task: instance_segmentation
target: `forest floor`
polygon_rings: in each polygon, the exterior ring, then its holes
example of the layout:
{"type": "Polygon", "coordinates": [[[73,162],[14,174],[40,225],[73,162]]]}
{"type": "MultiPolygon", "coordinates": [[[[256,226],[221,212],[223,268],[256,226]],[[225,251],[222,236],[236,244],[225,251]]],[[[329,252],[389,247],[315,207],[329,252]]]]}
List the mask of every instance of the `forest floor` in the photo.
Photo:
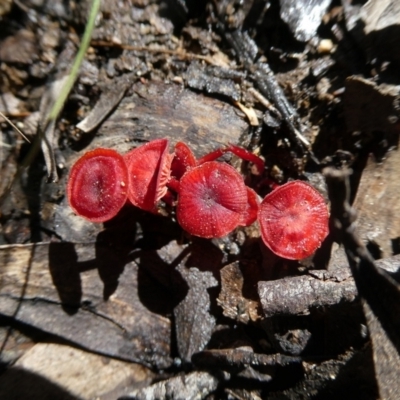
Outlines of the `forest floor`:
{"type": "MultiPolygon", "coordinates": [[[[396,398],[400,368],[399,299],[400,229],[399,76],[400,7],[394,2],[286,1],[201,1],[103,0],[89,48],[73,88],[58,120],[39,133],[67,78],[85,28],[90,1],[9,1],[0,4],[0,110],[7,119],[0,118],[0,399],[354,399],[396,398]],[[313,256],[299,261],[278,257],[262,243],[258,223],[238,228],[224,238],[204,239],[189,235],[178,225],[173,208],[161,201],[157,215],[126,205],[115,218],[103,224],[89,222],[72,213],[65,193],[70,168],[86,151],[105,146],[123,154],[147,142],[166,137],[172,149],[177,142],[185,142],[198,158],[230,143],[247,149],[265,159],[265,178],[279,185],[292,180],[305,180],[319,190],[331,209],[330,234],[313,256]]],[[[229,153],[219,160],[233,165],[250,185],[255,182],[252,166],[229,153]]],[[[269,185],[258,187],[261,198],[272,190],[269,185]]]]}

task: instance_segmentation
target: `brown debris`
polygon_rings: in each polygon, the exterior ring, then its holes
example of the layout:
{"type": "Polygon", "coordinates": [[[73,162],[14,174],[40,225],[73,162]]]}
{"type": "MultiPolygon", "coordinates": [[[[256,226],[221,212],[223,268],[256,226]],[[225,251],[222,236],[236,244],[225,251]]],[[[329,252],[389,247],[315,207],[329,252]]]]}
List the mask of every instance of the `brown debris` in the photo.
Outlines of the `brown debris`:
{"type": "Polygon", "coordinates": [[[261,354],[253,352],[251,348],[237,348],[235,349],[208,350],[198,353],[194,356],[195,364],[201,367],[210,366],[215,367],[219,366],[219,367],[232,369],[233,368],[243,368],[247,366],[260,367],[283,367],[293,365],[301,366],[301,359],[298,357],[287,356],[280,354],[261,354]]]}
{"type": "Polygon", "coordinates": [[[256,321],[259,317],[257,310],[258,306],[258,302],[244,298],[242,291],[244,282],[244,278],[238,265],[236,263],[226,266],[221,269],[221,290],[217,302],[222,307],[224,316],[239,321],[237,322],[247,323],[250,321],[256,321]]]}
{"type": "Polygon", "coordinates": [[[385,59],[394,60],[398,65],[400,58],[397,49],[397,40],[400,29],[400,4],[395,0],[371,0],[363,5],[360,13],[364,26],[364,32],[366,35],[366,46],[370,57],[378,55],[385,59]]]}
{"type": "Polygon", "coordinates": [[[399,134],[400,130],[399,123],[400,114],[396,104],[399,100],[398,88],[396,86],[384,84],[378,85],[372,81],[355,76],[351,76],[346,79],[346,89],[344,95],[344,109],[348,131],[361,131],[370,133],[377,132],[384,132],[388,134],[399,134]]]}
{"type": "MultiPolygon", "coordinates": [[[[146,368],[140,365],[111,359],[106,361],[104,357],[64,345],[38,343],[13,365],[13,370],[20,368],[31,374],[35,374],[63,388],[78,398],[85,400],[97,398],[105,398],[110,392],[114,397],[127,393],[125,387],[132,387],[150,383],[153,374],[146,368]],[[87,384],[96,381],[96,385],[87,384]]],[[[16,390],[16,383],[9,373],[0,378],[0,394],[2,398],[7,398],[7,392],[16,390]]],[[[30,398],[30,386],[18,390],[18,397],[23,398],[30,398]]],[[[46,398],[46,390],[44,387],[42,395],[35,398],[46,398]]]]}
{"type": "Polygon", "coordinates": [[[185,375],[179,375],[152,385],[142,389],[138,389],[125,396],[120,397],[119,400],[146,400],[150,398],[156,400],[162,400],[167,399],[176,400],[180,399],[193,400],[200,400],[206,398],[217,389],[218,383],[218,379],[213,375],[207,372],[193,372],[185,375]]]}
{"type": "MultiPolygon", "coordinates": [[[[103,225],[89,223],[73,214],[64,195],[69,167],[86,151],[96,147],[111,147],[123,153],[147,141],[165,136],[172,144],[184,140],[198,156],[230,143],[246,147],[265,158],[267,178],[279,182],[320,177],[322,164],[340,168],[352,164],[355,171],[352,190],[355,197],[360,175],[361,181],[355,203],[360,215],[358,223],[363,240],[370,240],[387,257],[396,252],[397,153],[386,153],[399,142],[399,106],[396,40],[379,49],[375,42],[399,28],[388,16],[397,14],[392,0],[367,2],[378,10],[371,32],[362,32],[359,4],[347,1],[332,7],[316,31],[328,1],[296,1],[304,6],[298,15],[289,15],[290,2],[189,1],[111,0],[102,2],[92,40],[73,90],[58,121],[46,130],[43,151],[49,173],[60,175],[60,182],[48,184],[43,157],[37,157],[18,180],[0,210],[0,261],[3,266],[0,289],[0,329],[2,363],[12,363],[24,353],[34,359],[36,349],[54,349],[54,354],[44,352],[35,360],[42,368],[70,351],[75,359],[94,352],[97,362],[85,370],[86,390],[96,394],[96,368],[104,371],[118,359],[145,370],[154,381],[143,380],[144,387],[118,380],[121,375],[109,373],[112,384],[99,400],[110,400],[129,392],[128,398],[179,398],[296,399],[378,398],[377,381],[382,395],[389,398],[396,385],[398,345],[396,341],[397,286],[380,270],[360,291],[369,304],[364,317],[353,277],[348,268],[343,245],[330,260],[329,271],[323,270],[340,235],[332,228],[331,243],[325,243],[314,259],[291,263],[271,254],[260,245],[257,226],[239,229],[227,237],[210,241],[193,238],[182,231],[168,205],[162,208],[163,218],[126,206],[115,220],[103,225]],[[364,164],[371,150],[382,165],[364,164]],[[62,343],[65,347],[41,345],[32,347],[38,341],[62,343]],[[315,25],[300,25],[314,16],[315,25]],[[289,28],[281,17],[281,10],[290,22],[289,28]],[[29,336],[23,340],[13,329],[29,336]],[[394,14],[384,13],[393,5],[394,14]]],[[[78,49],[91,1],[13,1],[10,14],[1,14],[0,53],[6,55],[0,66],[0,92],[13,123],[35,135],[39,108],[42,124],[78,49]],[[24,52],[9,53],[20,44],[24,52]],[[24,30],[31,39],[20,39],[24,30]]],[[[33,391],[26,397],[71,399],[71,395],[59,386],[63,380],[47,373],[46,378],[20,366],[10,367],[0,377],[0,398],[26,387],[33,391]]],[[[0,122],[1,190],[7,187],[30,146],[4,122],[0,122]]],[[[241,171],[263,196],[270,191],[269,185],[252,180],[244,163],[241,171]]],[[[397,257],[378,261],[396,278],[399,262],[397,257]]],[[[332,205],[340,193],[331,196],[332,205]]]]}
{"type": "Polygon", "coordinates": [[[135,74],[126,74],[114,79],[107,90],[103,92],[95,106],[88,116],[78,124],[76,126],[85,133],[89,133],[99,126],[108,116],[111,112],[118,104],[121,101],[129,87],[132,85],[135,74]]]}
{"type": "MultiPolygon", "coordinates": [[[[308,275],[293,277],[289,277],[273,281],[259,282],[258,285],[259,294],[265,317],[279,315],[306,315],[313,311],[324,307],[328,307],[337,305],[347,302],[351,303],[355,301],[358,296],[354,280],[351,276],[349,269],[337,268],[331,273],[324,270],[318,271],[310,271],[308,275]]],[[[396,272],[400,263],[400,256],[399,256],[376,261],[377,266],[391,272],[396,272]]]]}
{"type": "Polygon", "coordinates": [[[0,313],[62,338],[68,342],[97,353],[161,368],[168,367],[171,363],[169,352],[170,321],[147,310],[137,296],[137,265],[132,262],[118,267],[112,248],[97,248],[93,245],[74,245],[70,243],[53,243],[21,246],[1,246],[0,251],[2,270],[0,296],[0,313]],[[107,301],[102,298],[115,278],[119,278],[119,284],[107,301]],[[96,259],[95,252],[100,258],[96,259]]]}
{"type": "Polygon", "coordinates": [[[117,109],[100,127],[94,145],[96,146],[113,147],[125,151],[133,147],[135,141],[146,141],[158,138],[169,137],[173,143],[180,140],[184,141],[190,145],[196,156],[201,156],[228,143],[237,143],[248,127],[247,123],[237,115],[233,106],[215,99],[196,94],[175,84],[169,85],[158,83],[145,84],[137,83],[132,88],[132,95],[123,99],[117,109]]]}
{"type": "Polygon", "coordinates": [[[0,43],[0,60],[5,62],[12,63],[28,64],[32,64],[37,57],[37,52],[36,39],[32,31],[24,29],[20,29],[15,36],[10,36],[0,43]]]}
{"type": "MultiPolygon", "coordinates": [[[[400,372],[400,325],[398,320],[400,299],[400,284],[385,270],[378,268],[378,263],[374,261],[371,255],[356,233],[355,226],[356,216],[348,201],[350,197],[348,179],[350,174],[348,170],[339,171],[332,169],[326,169],[325,174],[327,182],[329,195],[332,202],[332,216],[334,225],[345,248],[349,263],[364,309],[364,313],[371,338],[377,383],[381,397],[387,399],[396,399],[400,388],[397,378],[400,372]]],[[[399,267],[396,261],[396,273],[399,267]]]]}
{"type": "Polygon", "coordinates": [[[399,253],[400,221],[398,217],[400,214],[400,182],[398,178],[398,172],[400,169],[400,151],[396,149],[388,152],[383,162],[378,164],[373,156],[369,157],[367,164],[363,171],[355,200],[353,206],[357,211],[358,216],[357,221],[357,231],[362,241],[370,246],[371,252],[374,248],[374,258],[385,258],[399,253]]]}
{"type": "Polygon", "coordinates": [[[177,269],[188,286],[188,291],[184,299],[175,307],[174,312],[176,327],[177,343],[179,355],[185,362],[189,362],[193,354],[203,349],[209,341],[215,325],[215,317],[210,314],[210,296],[207,289],[217,286],[218,283],[210,271],[200,271],[194,267],[188,269],[181,265],[177,269]]]}

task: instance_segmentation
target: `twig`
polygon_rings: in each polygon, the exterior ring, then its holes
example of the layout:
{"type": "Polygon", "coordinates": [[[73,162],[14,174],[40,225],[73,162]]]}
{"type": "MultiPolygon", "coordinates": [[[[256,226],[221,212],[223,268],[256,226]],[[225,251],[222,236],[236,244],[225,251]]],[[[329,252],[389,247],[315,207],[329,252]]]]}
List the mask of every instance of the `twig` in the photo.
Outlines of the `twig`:
{"type": "Polygon", "coordinates": [[[21,136],[29,143],[31,143],[30,141],[18,127],[6,116],[1,112],[0,111],[0,116],[6,120],[21,136]]]}

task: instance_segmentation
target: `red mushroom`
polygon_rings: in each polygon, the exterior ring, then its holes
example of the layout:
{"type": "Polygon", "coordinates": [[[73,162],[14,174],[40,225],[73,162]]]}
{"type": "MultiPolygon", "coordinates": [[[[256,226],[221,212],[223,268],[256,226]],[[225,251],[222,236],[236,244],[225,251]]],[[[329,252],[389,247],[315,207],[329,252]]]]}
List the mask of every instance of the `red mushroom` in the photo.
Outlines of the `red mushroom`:
{"type": "Polygon", "coordinates": [[[218,149],[205,155],[198,160],[198,164],[202,164],[202,163],[210,161],[215,160],[220,157],[225,153],[230,152],[234,154],[242,159],[253,163],[256,167],[258,175],[262,175],[265,168],[265,164],[263,160],[259,157],[245,149],[241,147],[231,144],[230,144],[225,147],[218,149]]]}
{"type": "Polygon", "coordinates": [[[322,195],[310,185],[301,181],[292,181],[279,187],[265,197],[261,204],[258,215],[263,242],[276,254],[284,258],[298,260],[305,258],[313,254],[328,234],[328,229],[329,211],[322,195]]]}
{"type": "Polygon", "coordinates": [[[167,193],[167,183],[170,178],[171,166],[173,155],[168,153],[168,149],[169,143],[167,139],[156,139],[134,149],[127,153],[124,157],[128,167],[129,183],[128,199],[134,205],[144,210],[154,212],[156,209],[156,203],[167,193]]]}
{"type": "Polygon", "coordinates": [[[252,189],[246,186],[248,200],[247,201],[247,205],[245,213],[242,216],[242,222],[239,224],[243,226],[248,226],[255,222],[257,220],[260,203],[257,193],[252,189]]]}
{"type": "Polygon", "coordinates": [[[104,222],[115,216],[125,203],[127,198],[128,173],[126,165],[123,158],[119,153],[111,149],[99,148],[85,153],[73,166],[70,172],[67,189],[67,194],[70,205],[74,212],[92,222],[104,222]]]}
{"type": "Polygon", "coordinates": [[[232,167],[227,164],[211,161],[193,168],[187,171],[180,180],[177,210],[177,218],[180,225],[188,232],[193,235],[205,238],[212,238],[223,237],[229,233],[245,220],[244,214],[247,212],[248,196],[246,187],[240,174],[232,167]]]}
{"type": "Polygon", "coordinates": [[[193,153],[189,147],[185,143],[181,142],[177,142],[175,146],[175,155],[172,162],[171,169],[171,176],[179,180],[188,169],[197,166],[197,161],[193,153]]]}

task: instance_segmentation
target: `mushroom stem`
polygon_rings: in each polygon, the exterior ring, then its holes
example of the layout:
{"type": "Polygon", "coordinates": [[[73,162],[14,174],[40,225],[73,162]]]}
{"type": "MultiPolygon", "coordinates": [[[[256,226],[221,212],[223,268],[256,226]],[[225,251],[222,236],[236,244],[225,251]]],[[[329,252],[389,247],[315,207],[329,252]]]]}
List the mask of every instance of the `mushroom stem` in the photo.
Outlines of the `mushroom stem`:
{"type": "Polygon", "coordinates": [[[205,163],[206,162],[213,161],[217,159],[227,152],[229,150],[226,148],[222,148],[218,149],[205,155],[199,159],[198,158],[197,164],[200,165],[205,163]]]}
{"type": "Polygon", "coordinates": [[[227,147],[218,149],[212,152],[205,155],[198,160],[198,166],[206,162],[215,160],[220,157],[227,152],[231,152],[242,159],[246,161],[252,162],[257,168],[258,175],[262,175],[264,173],[265,165],[264,161],[259,157],[245,149],[230,143],[227,147]]]}
{"type": "Polygon", "coordinates": [[[235,145],[231,144],[229,144],[226,150],[231,152],[242,159],[246,161],[252,162],[257,168],[259,175],[263,175],[265,167],[265,164],[263,160],[259,157],[245,149],[235,145]]]}

